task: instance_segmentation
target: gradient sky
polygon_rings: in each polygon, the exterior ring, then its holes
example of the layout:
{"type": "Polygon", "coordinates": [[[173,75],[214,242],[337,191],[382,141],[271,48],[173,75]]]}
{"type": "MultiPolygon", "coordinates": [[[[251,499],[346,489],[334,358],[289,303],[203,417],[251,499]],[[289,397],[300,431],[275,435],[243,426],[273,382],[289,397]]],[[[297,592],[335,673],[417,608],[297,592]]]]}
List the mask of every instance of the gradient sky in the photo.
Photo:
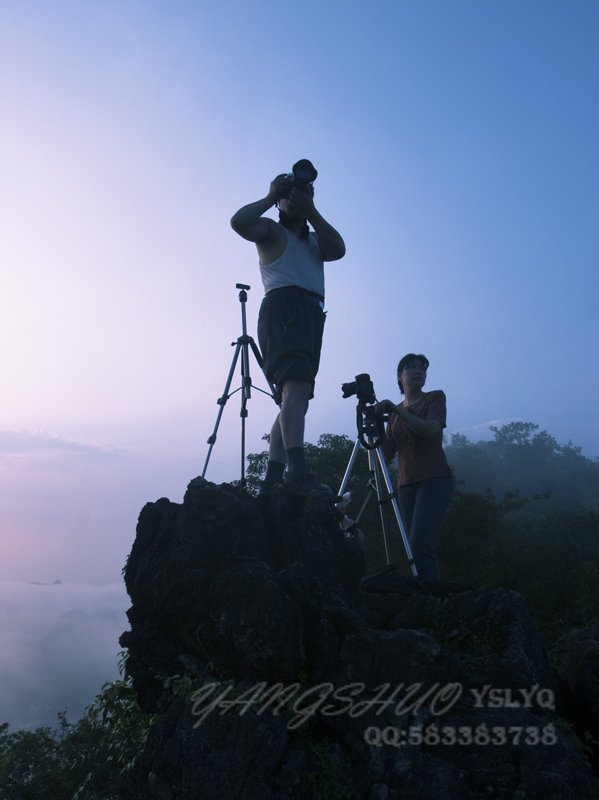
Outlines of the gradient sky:
{"type": "MultiPolygon", "coordinates": [[[[248,326],[253,336],[262,293],[255,248],[232,232],[228,220],[237,208],[266,194],[271,179],[305,157],[317,166],[316,206],[346,239],[347,256],[326,268],[328,318],[320,373],[305,436],[314,443],[322,432],[355,434],[354,401],[341,399],[340,384],[369,371],[379,398],[398,398],[394,367],[405,352],[424,352],[430,360],[428,388],[443,388],[448,396],[448,432],[463,431],[474,441],[490,436],[487,426],[513,420],[533,421],[564,443],[571,439],[589,457],[599,456],[596,361],[599,176],[599,4],[594,0],[306,0],[300,5],[282,0],[95,0],[91,3],[51,0],[0,1],[0,581],[118,583],[142,504],[164,496],[180,502],[189,480],[201,473],[241,322],[236,282],[249,283],[248,326]]],[[[239,477],[239,394],[226,407],[207,477],[218,482],[239,477]]],[[[249,404],[247,452],[261,451],[276,409],[270,399],[255,392],[249,404]]],[[[254,382],[266,388],[255,363],[254,382]]]]}

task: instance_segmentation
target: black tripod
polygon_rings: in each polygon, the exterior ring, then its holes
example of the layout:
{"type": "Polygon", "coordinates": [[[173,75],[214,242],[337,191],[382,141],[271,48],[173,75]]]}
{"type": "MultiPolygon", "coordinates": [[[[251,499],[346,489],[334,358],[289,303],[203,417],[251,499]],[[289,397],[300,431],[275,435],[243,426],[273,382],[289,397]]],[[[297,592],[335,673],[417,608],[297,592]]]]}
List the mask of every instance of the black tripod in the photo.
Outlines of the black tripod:
{"type": "MultiPolygon", "coordinates": [[[[372,476],[368,483],[369,489],[376,493],[379,505],[383,537],[388,567],[387,572],[393,571],[396,567],[391,562],[387,524],[384,512],[384,506],[387,502],[391,501],[411,569],[414,576],[418,575],[408,539],[400,513],[396,495],[383,457],[380,451],[380,443],[382,431],[378,426],[383,424],[380,416],[377,421],[373,406],[367,406],[360,402],[357,407],[358,425],[358,435],[338,494],[342,497],[349,481],[360,446],[367,450],[369,467],[372,476]],[[384,478],[387,495],[383,490],[382,478],[384,478]]],[[[370,492],[367,496],[356,520],[358,521],[370,497],[370,492]]]]}
{"type": "Polygon", "coordinates": [[[260,368],[264,374],[270,389],[270,393],[255,387],[259,391],[273,398],[277,405],[281,405],[281,398],[275,387],[266,377],[263,360],[259,350],[253,338],[247,334],[246,313],[247,291],[250,290],[250,286],[238,283],[235,288],[242,290],[239,293],[239,300],[241,304],[242,322],[242,335],[230,346],[237,346],[223,394],[216,402],[220,406],[214,430],[206,442],[210,445],[201,477],[205,477],[212,450],[217,438],[217,433],[225,405],[230,397],[237,392],[241,390],[241,410],[240,414],[242,422],[241,431],[241,475],[240,486],[245,489],[247,482],[245,476],[245,421],[248,414],[247,402],[251,395],[252,382],[250,374],[249,351],[250,346],[260,368]],[[229,393],[230,387],[238,358],[241,353],[241,386],[229,393]]]}

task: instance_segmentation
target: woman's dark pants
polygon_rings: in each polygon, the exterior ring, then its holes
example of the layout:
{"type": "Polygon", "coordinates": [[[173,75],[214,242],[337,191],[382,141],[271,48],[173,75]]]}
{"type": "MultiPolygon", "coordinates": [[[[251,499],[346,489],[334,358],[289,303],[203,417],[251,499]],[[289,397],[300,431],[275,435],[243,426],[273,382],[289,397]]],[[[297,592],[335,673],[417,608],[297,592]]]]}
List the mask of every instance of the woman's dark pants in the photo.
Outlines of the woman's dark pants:
{"type": "Polygon", "coordinates": [[[398,492],[398,503],[419,578],[430,578],[439,580],[440,576],[436,551],[436,537],[453,494],[453,478],[449,476],[432,478],[399,487],[398,492]]]}

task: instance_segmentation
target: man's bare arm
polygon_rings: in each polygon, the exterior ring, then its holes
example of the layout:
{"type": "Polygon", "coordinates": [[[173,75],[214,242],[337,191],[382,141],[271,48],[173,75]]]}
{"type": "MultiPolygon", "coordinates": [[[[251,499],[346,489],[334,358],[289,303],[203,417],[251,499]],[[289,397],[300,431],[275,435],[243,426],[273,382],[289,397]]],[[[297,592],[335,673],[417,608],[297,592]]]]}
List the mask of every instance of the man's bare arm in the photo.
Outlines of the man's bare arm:
{"type": "Polygon", "coordinates": [[[273,219],[262,217],[280,198],[281,190],[287,186],[286,175],[278,175],[272,182],[267,196],[243,207],[233,215],[230,222],[233,230],[245,239],[258,244],[276,236],[275,232],[277,225],[273,219]]]}
{"type": "Polygon", "coordinates": [[[346,251],[345,244],[341,236],[322,216],[317,210],[311,197],[305,193],[295,188],[290,191],[289,202],[299,211],[303,214],[312,226],[317,237],[324,261],[334,261],[342,258],[346,251]]]}
{"type": "Polygon", "coordinates": [[[323,260],[327,262],[342,259],[346,252],[345,244],[340,234],[314,209],[314,213],[308,220],[311,224],[317,236],[320,248],[323,256],[323,260]]]}
{"type": "Polygon", "coordinates": [[[243,207],[232,216],[230,223],[234,231],[247,240],[256,243],[260,243],[266,240],[272,233],[270,223],[276,224],[272,219],[261,216],[275,204],[269,201],[268,197],[261,200],[254,202],[243,207]]]}

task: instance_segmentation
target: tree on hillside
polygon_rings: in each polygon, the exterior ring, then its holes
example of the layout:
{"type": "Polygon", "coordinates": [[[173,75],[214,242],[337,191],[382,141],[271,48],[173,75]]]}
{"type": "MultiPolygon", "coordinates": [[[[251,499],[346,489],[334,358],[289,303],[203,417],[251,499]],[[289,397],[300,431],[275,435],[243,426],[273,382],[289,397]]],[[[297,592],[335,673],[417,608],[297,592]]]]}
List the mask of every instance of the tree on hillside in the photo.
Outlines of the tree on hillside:
{"type": "Polygon", "coordinates": [[[95,779],[88,787],[83,797],[87,800],[114,800],[118,797],[117,784],[118,775],[110,768],[100,748],[101,742],[107,731],[100,725],[89,725],[84,719],[75,724],[68,723],[65,713],[60,713],[58,730],[43,726],[33,731],[21,730],[11,733],[8,722],[0,725],[0,797],[4,800],[70,800],[93,770],[95,779]]]}
{"type": "MultiPolygon", "coordinates": [[[[583,457],[581,447],[576,447],[570,442],[566,445],[561,445],[546,431],[538,431],[539,426],[530,422],[512,422],[500,427],[490,426],[495,439],[474,444],[462,434],[452,434],[450,443],[444,450],[455,475],[466,491],[484,494],[489,489],[497,496],[501,496],[507,491],[517,489],[531,500],[539,500],[550,492],[553,505],[567,508],[592,507],[599,510],[599,460],[583,457]]],[[[541,504],[528,510],[543,511],[545,506],[541,504]]]]}

